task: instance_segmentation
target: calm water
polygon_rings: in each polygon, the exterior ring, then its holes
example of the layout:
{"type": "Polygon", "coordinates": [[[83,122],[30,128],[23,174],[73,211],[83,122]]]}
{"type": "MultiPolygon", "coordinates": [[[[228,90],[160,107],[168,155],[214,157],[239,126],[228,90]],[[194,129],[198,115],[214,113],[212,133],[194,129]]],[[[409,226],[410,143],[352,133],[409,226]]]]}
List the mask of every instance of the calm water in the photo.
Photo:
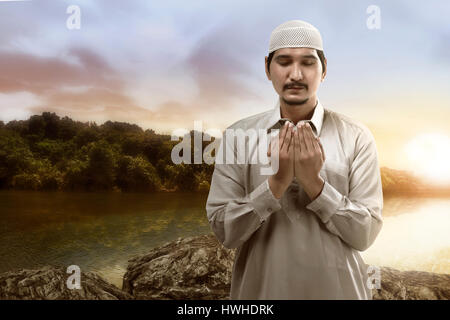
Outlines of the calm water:
{"type": "MultiPolygon", "coordinates": [[[[0,272],[21,268],[34,268],[49,264],[69,265],[76,264],[84,271],[94,271],[101,275],[109,282],[121,287],[128,260],[134,256],[143,254],[155,247],[177,238],[210,233],[205,210],[206,194],[155,194],[79,193],[0,191],[0,272]]],[[[450,273],[450,199],[422,199],[393,198],[385,200],[384,219],[384,226],[374,245],[362,254],[366,262],[371,264],[392,266],[403,270],[412,269],[446,273],[450,273]]]]}

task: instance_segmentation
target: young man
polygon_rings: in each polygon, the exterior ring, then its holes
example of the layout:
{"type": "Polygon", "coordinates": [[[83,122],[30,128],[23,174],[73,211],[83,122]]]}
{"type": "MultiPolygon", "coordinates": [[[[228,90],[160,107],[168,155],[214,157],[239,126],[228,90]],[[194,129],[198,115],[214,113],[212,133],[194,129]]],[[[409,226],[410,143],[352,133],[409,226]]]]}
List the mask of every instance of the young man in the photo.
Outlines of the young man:
{"type": "MultiPolygon", "coordinates": [[[[331,110],[323,108],[317,97],[317,91],[326,74],[326,60],[323,54],[322,40],[319,31],[311,24],[298,20],[282,23],[271,34],[269,50],[269,56],[265,58],[266,73],[279,97],[274,109],[243,119],[231,125],[228,129],[257,130],[281,129],[277,141],[272,139],[268,155],[278,154],[279,166],[277,172],[269,176],[262,175],[259,164],[218,162],[217,157],[210,190],[206,205],[207,216],[213,231],[226,248],[237,248],[233,270],[230,299],[372,299],[368,283],[367,267],[358,251],[366,250],[374,241],[382,226],[382,188],[376,146],[373,136],[365,126],[331,110]]],[[[223,150],[231,143],[224,136],[219,149],[223,150]]],[[[244,146],[251,153],[256,152],[249,139],[244,146]]]]}

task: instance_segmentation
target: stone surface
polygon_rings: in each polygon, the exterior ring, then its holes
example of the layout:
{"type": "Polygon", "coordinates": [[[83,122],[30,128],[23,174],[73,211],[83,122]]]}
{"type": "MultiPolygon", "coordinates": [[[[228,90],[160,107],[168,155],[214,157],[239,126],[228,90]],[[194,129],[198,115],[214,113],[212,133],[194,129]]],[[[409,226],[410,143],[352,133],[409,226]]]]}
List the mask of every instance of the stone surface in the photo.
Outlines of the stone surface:
{"type": "MultiPolygon", "coordinates": [[[[151,250],[149,254],[131,259],[123,281],[123,290],[139,299],[227,299],[230,287],[231,276],[235,250],[224,248],[216,239],[213,234],[183,239],[168,243],[158,248],[151,250]]],[[[413,271],[401,271],[387,267],[381,267],[381,289],[373,289],[373,299],[377,300],[410,299],[450,299],[450,275],[413,271]]]]}
{"type": "MultiPolygon", "coordinates": [[[[87,299],[91,300],[98,299],[102,300],[117,299],[228,299],[235,250],[223,247],[217,240],[213,234],[181,239],[168,243],[160,247],[152,249],[148,254],[131,259],[123,280],[123,291],[105,281],[97,275],[91,272],[81,272],[81,289],[69,290],[65,284],[69,275],[63,267],[45,267],[34,270],[22,270],[7,272],[0,274],[0,299],[65,299],[72,300],[87,299]]],[[[448,300],[450,296],[450,275],[415,271],[401,271],[387,267],[381,267],[381,289],[373,289],[373,299],[378,300],[443,299],[448,300]]]]}
{"type": "Polygon", "coordinates": [[[68,289],[66,283],[71,274],[66,273],[66,269],[62,267],[45,266],[41,268],[33,270],[21,269],[17,271],[11,271],[0,274],[0,299],[5,300],[106,300],[131,299],[133,298],[113,285],[108,283],[96,274],[89,272],[81,272],[80,279],[81,285],[81,289],[68,289]]]}
{"type": "Polygon", "coordinates": [[[148,254],[130,260],[127,271],[124,276],[122,289],[137,299],[226,299],[230,289],[230,282],[234,256],[234,251],[224,247],[211,235],[203,235],[203,236],[181,239],[166,244],[161,247],[151,250],[148,254]]]}
{"type": "Polygon", "coordinates": [[[448,300],[450,297],[450,274],[441,274],[417,271],[401,271],[387,267],[381,267],[381,289],[377,290],[373,289],[373,299],[380,300],[448,300]]]}

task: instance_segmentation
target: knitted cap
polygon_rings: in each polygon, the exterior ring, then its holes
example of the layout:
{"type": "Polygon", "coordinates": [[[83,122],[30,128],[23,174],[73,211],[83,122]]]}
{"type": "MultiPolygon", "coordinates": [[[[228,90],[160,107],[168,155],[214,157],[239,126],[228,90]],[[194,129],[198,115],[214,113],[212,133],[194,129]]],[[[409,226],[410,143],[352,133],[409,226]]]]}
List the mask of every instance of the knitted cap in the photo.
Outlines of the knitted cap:
{"type": "Polygon", "coordinates": [[[274,51],[281,48],[296,47],[307,47],[319,50],[323,50],[322,38],[317,28],[306,22],[299,20],[290,20],[276,27],[272,32],[270,37],[269,54],[274,51]]]}

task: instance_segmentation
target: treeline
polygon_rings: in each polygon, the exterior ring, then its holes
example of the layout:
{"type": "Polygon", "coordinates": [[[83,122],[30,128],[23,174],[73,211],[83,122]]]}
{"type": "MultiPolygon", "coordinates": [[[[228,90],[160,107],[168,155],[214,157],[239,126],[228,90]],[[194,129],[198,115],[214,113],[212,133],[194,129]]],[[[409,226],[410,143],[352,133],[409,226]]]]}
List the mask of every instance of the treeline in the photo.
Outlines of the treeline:
{"type": "MultiPolygon", "coordinates": [[[[128,192],[189,191],[208,191],[214,167],[205,163],[199,164],[174,164],[171,159],[171,150],[180,141],[171,141],[170,135],[160,135],[150,129],[144,130],[135,124],[108,121],[101,125],[95,123],[74,121],[68,117],[61,118],[54,113],[44,112],[40,115],[35,115],[26,120],[16,120],[5,123],[0,120],[0,189],[56,190],[75,191],[106,191],[110,190],[128,192]]],[[[450,193],[448,188],[442,190],[434,186],[426,185],[408,173],[383,167],[381,173],[384,195],[394,194],[450,193]]],[[[194,159],[193,131],[191,131],[191,159],[194,159]]],[[[204,150],[210,141],[204,142],[202,146],[204,150]]]]}
{"type": "MultiPolygon", "coordinates": [[[[171,141],[170,135],[157,134],[152,129],[144,130],[135,124],[108,121],[101,125],[91,122],[86,123],[72,120],[68,117],[61,118],[54,113],[44,112],[40,115],[33,115],[27,120],[16,120],[5,123],[0,120],[0,188],[7,189],[86,191],[104,191],[111,190],[129,192],[188,191],[208,191],[214,166],[206,164],[174,164],[171,159],[171,150],[179,141],[171,141]]],[[[211,142],[204,142],[204,147],[211,142]]]]}

